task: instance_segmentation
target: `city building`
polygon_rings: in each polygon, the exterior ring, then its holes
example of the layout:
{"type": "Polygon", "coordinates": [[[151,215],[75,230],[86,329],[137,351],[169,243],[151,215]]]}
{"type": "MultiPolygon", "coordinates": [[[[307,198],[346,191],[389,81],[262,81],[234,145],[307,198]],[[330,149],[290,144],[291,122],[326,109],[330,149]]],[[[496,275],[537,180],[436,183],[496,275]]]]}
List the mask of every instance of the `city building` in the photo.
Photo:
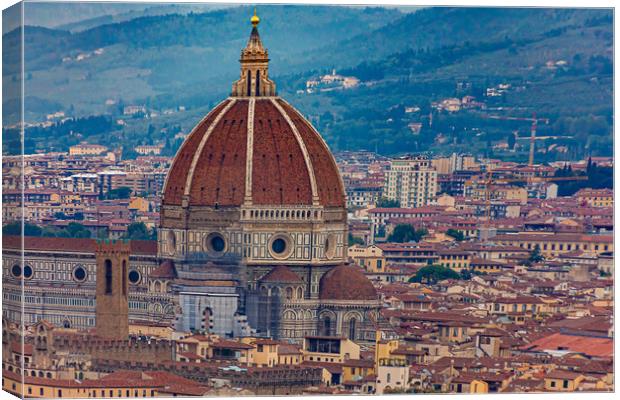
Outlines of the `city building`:
{"type": "Polygon", "coordinates": [[[97,156],[102,154],[108,151],[108,148],[102,145],[94,144],[82,143],[77,145],[71,146],[69,149],[69,154],[77,156],[97,156]]]}
{"type": "Polygon", "coordinates": [[[390,168],[387,172],[384,192],[384,196],[391,200],[399,201],[400,207],[407,208],[421,207],[429,204],[435,200],[437,192],[437,171],[432,167],[431,162],[426,156],[413,156],[390,160],[390,168]]]}

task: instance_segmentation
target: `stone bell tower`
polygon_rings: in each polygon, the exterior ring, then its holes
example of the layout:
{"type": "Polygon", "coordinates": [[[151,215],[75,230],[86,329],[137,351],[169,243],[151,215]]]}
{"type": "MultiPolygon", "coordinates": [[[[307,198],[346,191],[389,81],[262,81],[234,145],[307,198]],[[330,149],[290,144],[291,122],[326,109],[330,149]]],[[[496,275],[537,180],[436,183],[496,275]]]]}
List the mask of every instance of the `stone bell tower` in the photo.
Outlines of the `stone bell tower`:
{"type": "Polygon", "coordinates": [[[102,338],[124,340],[128,338],[128,273],[130,249],[129,243],[124,241],[106,241],[97,241],[96,255],[96,335],[102,338]]]}

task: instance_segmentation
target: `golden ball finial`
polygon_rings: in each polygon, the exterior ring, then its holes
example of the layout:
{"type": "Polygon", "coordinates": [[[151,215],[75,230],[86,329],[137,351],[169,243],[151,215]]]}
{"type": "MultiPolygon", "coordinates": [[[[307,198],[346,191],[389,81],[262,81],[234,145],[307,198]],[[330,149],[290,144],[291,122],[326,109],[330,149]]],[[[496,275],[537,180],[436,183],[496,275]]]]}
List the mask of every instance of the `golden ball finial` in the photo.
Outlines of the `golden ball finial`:
{"type": "Polygon", "coordinates": [[[256,12],[256,8],[254,8],[254,14],[251,18],[251,22],[254,27],[258,27],[256,26],[260,23],[260,19],[257,15],[256,12]]]}

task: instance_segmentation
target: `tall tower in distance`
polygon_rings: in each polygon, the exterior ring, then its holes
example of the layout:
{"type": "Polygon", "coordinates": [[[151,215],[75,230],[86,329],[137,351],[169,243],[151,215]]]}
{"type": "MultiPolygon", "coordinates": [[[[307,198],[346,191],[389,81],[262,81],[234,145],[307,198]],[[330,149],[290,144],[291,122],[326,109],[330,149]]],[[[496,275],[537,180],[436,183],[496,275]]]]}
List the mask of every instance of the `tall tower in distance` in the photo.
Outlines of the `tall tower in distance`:
{"type": "Polygon", "coordinates": [[[130,249],[129,243],[124,241],[105,241],[97,241],[96,249],[96,335],[107,339],[124,340],[128,338],[129,331],[128,322],[128,273],[130,249]]]}

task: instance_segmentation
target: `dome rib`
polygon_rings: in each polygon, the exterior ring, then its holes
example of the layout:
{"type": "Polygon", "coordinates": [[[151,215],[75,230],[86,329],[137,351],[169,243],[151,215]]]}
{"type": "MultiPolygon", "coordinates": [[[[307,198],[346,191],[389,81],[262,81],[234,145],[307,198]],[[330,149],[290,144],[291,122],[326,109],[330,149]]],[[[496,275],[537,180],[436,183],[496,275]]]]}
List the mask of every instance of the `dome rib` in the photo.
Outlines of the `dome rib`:
{"type": "Polygon", "coordinates": [[[310,179],[312,194],[312,199],[313,205],[317,205],[319,202],[319,196],[318,192],[316,179],[312,162],[307,149],[296,126],[291,119],[287,112],[283,108],[276,100],[272,98],[271,101],[272,103],[281,114],[289,126],[292,131],[303,154],[306,166],[310,179]]]}
{"type": "Polygon", "coordinates": [[[295,120],[299,123],[299,128],[296,129],[306,149],[308,157],[311,161],[312,166],[316,160],[316,168],[313,172],[313,176],[315,180],[319,179],[322,183],[318,188],[318,195],[321,199],[321,203],[330,206],[337,206],[341,207],[345,206],[345,190],[344,183],[338,169],[336,161],[323,138],[313,126],[301,113],[282,98],[271,100],[277,102],[293,124],[295,120]],[[330,168],[324,167],[330,163],[330,168]]]}
{"type": "Polygon", "coordinates": [[[246,158],[246,168],[244,198],[244,204],[252,204],[252,182],[253,160],[253,153],[254,123],[255,105],[256,103],[255,98],[250,98],[248,106],[247,131],[246,158]]]}
{"type": "Polygon", "coordinates": [[[205,145],[211,134],[222,118],[230,109],[236,103],[236,99],[232,99],[217,116],[211,124],[203,136],[199,144],[197,149],[194,154],[190,168],[188,172],[186,183],[184,191],[184,196],[189,196],[192,185],[193,178],[197,163],[201,155],[205,145]]]}
{"type": "Polygon", "coordinates": [[[198,160],[193,176],[189,194],[189,205],[238,206],[243,202],[243,187],[245,176],[246,159],[245,161],[247,128],[246,124],[248,101],[237,101],[219,120],[201,152],[197,154],[198,160]]]}
{"type": "Polygon", "coordinates": [[[162,202],[174,205],[181,205],[182,199],[182,193],[177,192],[178,187],[173,187],[170,183],[182,180],[190,164],[189,158],[194,156],[190,148],[192,145],[197,146],[202,138],[199,132],[207,128],[211,123],[232,100],[230,98],[222,101],[207,114],[192,130],[177,152],[172,161],[170,169],[164,181],[164,190],[162,202]]]}
{"type": "Polygon", "coordinates": [[[344,192],[341,187],[341,176],[329,150],[320,136],[301,115],[289,105],[278,98],[264,97],[260,98],[230,98],[221,103],[194,128],[175,156],[166,179],[162,204],[172,206],[237,206],[247,205],[268,206],[309,206],[344,207],[344,192]]]}

